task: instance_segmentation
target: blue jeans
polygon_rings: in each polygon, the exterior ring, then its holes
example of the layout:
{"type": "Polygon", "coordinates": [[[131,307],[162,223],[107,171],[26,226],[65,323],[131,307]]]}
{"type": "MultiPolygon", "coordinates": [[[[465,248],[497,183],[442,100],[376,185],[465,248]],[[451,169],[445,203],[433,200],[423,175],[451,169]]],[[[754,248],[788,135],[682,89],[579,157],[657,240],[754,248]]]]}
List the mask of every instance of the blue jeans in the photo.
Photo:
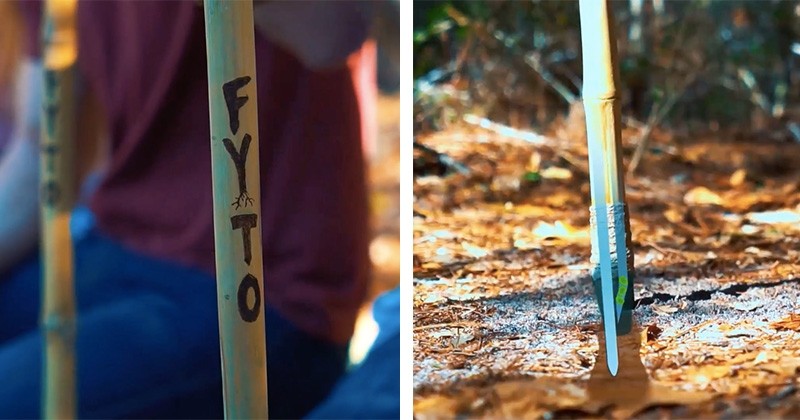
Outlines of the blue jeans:
{"type": "Polygon", "coordinates": [[[305,419],[395,419],[400,417],[400,328],[399,323],[400,301],[399,287],[379,297],[373,306],[373,317],[379,327],[379,333],[366,358],[340,381],[325,401],[314,409],[305,419]]]}
{"type": "MultiPolygon", "coordinates": [[[[221,418],[223,414],[215,281],[213,277],[203,272],[156,259],[130,251],[90,229],[75,240],[77,320],[77,371],[78,413],[80,418],[221,418]]],[[[40,417],[43,339],[38,327],[41,273],[38,255],[33,255],[0,278],[0,416],[14,418],[40,417]]],[[[306,414],[325,397],[345,371],[347,348],[314,338],[300,331],[268,306],[266,310],[269,408],[271,418],[297,418],[306,414]]]]}

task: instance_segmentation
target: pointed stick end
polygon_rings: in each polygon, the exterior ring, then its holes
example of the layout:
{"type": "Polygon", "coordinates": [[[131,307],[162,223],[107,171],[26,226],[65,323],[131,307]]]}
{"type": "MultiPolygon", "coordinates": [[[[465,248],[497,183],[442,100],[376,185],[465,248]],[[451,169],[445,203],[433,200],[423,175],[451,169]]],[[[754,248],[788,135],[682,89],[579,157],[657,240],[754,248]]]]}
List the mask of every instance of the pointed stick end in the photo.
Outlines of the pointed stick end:
{"type": "Polygon", "coordinates": [[[608,362],[606,363],[608,366],[608,372],[611,373],[611,376],[617,376],[617,372],[619,369],[619,361],[616,356],[618,356],[615,354],[613,355],[609,355],[608,362]]]}
{"type": "Polygon", "coordinates": [[[617,376],[618,370],[618,363],[616,359],[612,360],[614,361],[609,361],[608,366],[609,371],[612,376],[617,376]]]}

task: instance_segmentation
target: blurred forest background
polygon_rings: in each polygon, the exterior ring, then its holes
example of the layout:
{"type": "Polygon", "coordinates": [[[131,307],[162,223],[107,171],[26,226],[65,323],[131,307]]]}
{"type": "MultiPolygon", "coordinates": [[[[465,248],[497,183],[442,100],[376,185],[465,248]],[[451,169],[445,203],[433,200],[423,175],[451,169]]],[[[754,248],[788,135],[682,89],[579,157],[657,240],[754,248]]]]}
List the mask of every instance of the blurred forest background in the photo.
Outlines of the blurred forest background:
{"type": "MultiPolygon", "coordinates": [[[[800,142],[800,125],[792,121],[798,116],[800,65],[800,3],[792,1],[662,1],[631,0],[614,2],[619,53],[624,123],[638,130],[641,145],[654,128],[669,130],[677,139],[720,131],[746,137],[754,134],[800,142]]],[[[564,119],[582,124],[581,87],[581,50],[577,1],[469,1],[415,2],[414,12],[414,102],[417,133],[441,129],[460,122],[468,114],[515,127],[545,131],[564,119]]]]}

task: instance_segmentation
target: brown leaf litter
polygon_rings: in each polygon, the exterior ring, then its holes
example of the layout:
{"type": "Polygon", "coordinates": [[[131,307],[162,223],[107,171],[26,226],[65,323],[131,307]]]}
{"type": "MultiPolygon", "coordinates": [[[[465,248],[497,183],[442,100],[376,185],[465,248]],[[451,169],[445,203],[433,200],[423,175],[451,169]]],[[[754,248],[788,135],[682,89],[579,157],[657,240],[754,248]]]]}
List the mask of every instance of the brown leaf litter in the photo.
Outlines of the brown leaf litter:
{"type": "Polygon", "coordinates": [[[419,140],[465,164],[471,174],[415,177],[414,268],[414,359],[415,417],[547,418],[800,417],[800,269],[800,187],[800,147],[791,144],[698,142],[686,147],[655,143],[664,153],[648,155],[642,163],[642,176],[626,180],[637,270],[635,288],[637,330],[621,338],[620,376],[611,379],[604,365],[599,313],[588,277],[588,178],[580,167],[586,151],[574,143],[535,146],[476,131],[442,132],[419,140]],[[521,180],[530,169],[559,168],[533,182],[521,180]],[[782,160],[778,169],[768,167],[778,154],[782,160]]]}

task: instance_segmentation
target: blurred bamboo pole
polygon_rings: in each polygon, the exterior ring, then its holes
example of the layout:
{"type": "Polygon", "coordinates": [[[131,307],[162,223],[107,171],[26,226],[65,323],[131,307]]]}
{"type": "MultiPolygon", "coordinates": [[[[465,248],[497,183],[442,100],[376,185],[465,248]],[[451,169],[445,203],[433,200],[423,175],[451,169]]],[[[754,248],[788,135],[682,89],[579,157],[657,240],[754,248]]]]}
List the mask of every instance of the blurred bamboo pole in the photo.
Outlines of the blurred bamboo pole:
{"type": "Polygon", "coordinates": [[[77,191],[74,158],[76,105],[74,71],[77,57],[76,14],[77,0],[47,0],[45,4],[43,24],[44,68],[44,96],[40,144],[41,220],[43,271],[41,322],[45,340],[45,350],[42,404],[42,417],[47,418],[76,418],[75,338],[76,326],[75,313],[73,252],[69,222],[77,191]]]}
{"type": "Polygon", "coordinates": [[[224,389],[225,418],[267,418],[266,365],[261,227],[260,222],[260,179],[253,7],[252,0],[236,1],[204,0],[210,110],[213,196],[218,306],[224,389]]]}
{"type": "Polygon", "coordinates": [[[586,118],[590,168],[592,240],[592,260],[600,266],[594,269],[592,275],[602,315],[606,341],[606,350],[609,370],[614,376],[617,372],[618,362],[616,334],[630,332],[632,313],[632,254],[630,250],[630,230],[625,197],[621,150],[621,126],[620,103],[617,87],[619,83],[615,30],[610,0],[580,0],[581,33],[583,57],[583,96],[586,118]]]}

